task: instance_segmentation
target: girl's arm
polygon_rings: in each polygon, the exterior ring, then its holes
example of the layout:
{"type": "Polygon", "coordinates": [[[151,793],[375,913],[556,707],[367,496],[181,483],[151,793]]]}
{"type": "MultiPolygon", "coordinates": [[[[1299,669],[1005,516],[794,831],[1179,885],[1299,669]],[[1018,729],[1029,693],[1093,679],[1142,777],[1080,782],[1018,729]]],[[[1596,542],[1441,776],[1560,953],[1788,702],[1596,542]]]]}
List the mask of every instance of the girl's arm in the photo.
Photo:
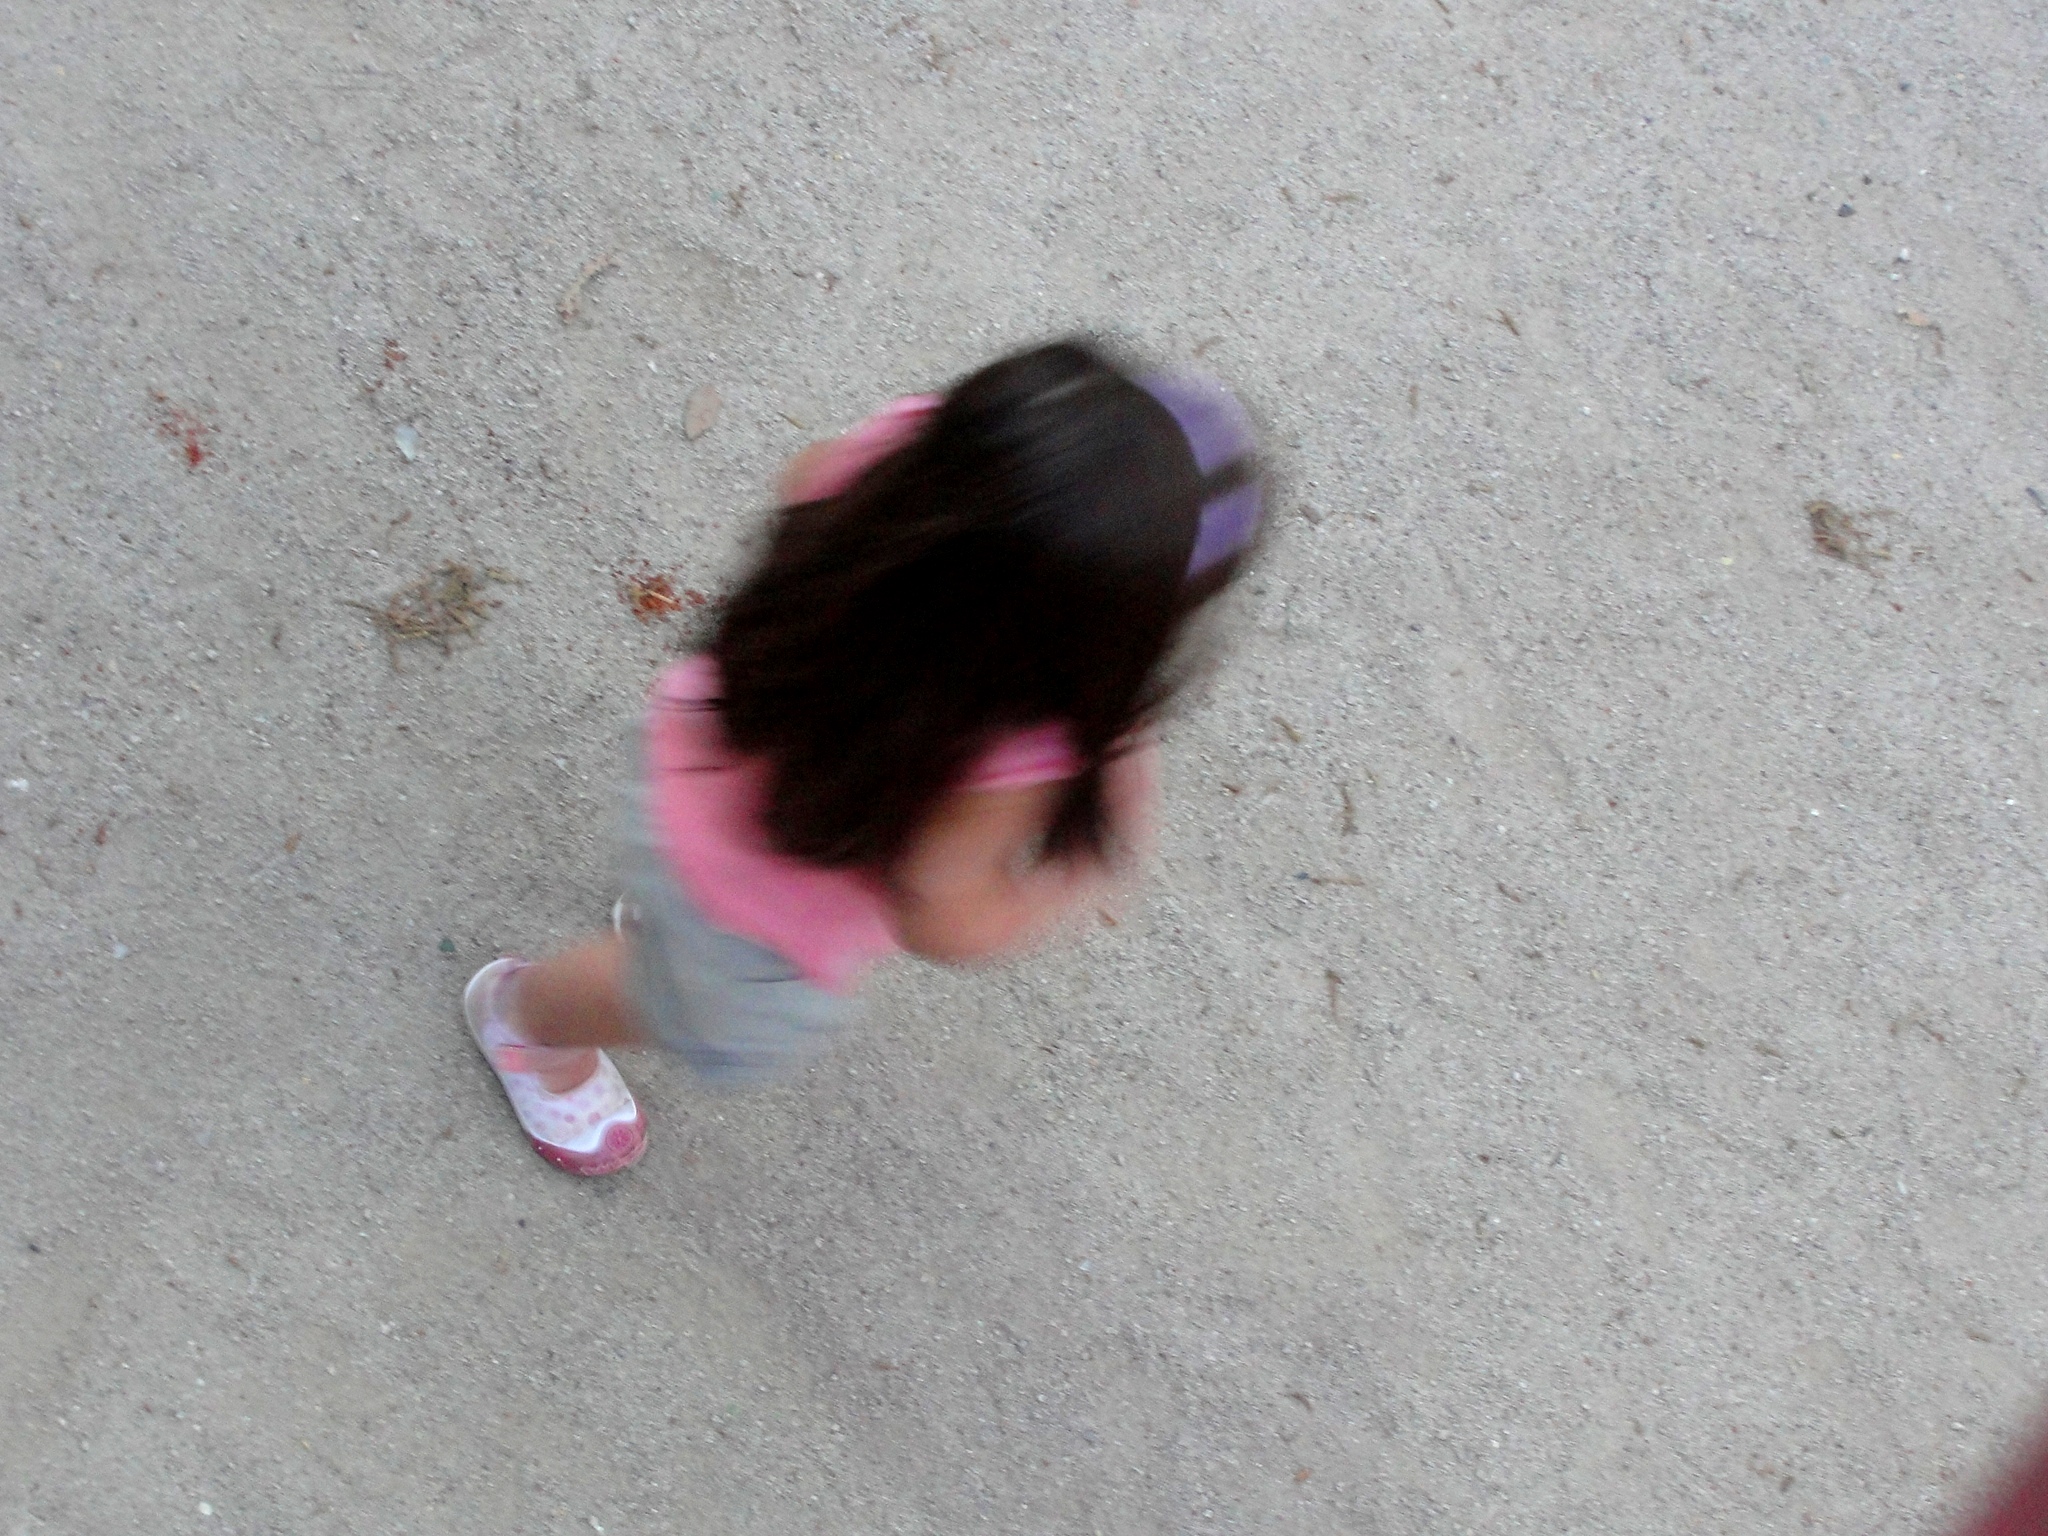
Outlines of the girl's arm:
{"type": "Polygon", "coordinates": [[[1064,913],[1107,890],[1122,867],[1150,847],[1157,782],[1157,748],[1148,742],[1112,761],[1105,770],[1104,787],[1112,838],[1125,854],[1115,869],[1102,859],[1082,855],[1041,862],[1036,854],[1065,788],[1060,781],[1007,789],[958,791],[941,802],[896,870],[891,885],[898,938],[910,952],[941,962],[963,963],[1021,949],[1043,935],[1064,913]]]}
{"type": "Polygon", "coordinates": [[[913,439],[940,402],[939,395],[904,396],[886,406],[838,438],[812,443],[798,453],[785,467],[778,481],[778,493],[786,506],[838,494],[854,482],[868,467],[913,439]]]}

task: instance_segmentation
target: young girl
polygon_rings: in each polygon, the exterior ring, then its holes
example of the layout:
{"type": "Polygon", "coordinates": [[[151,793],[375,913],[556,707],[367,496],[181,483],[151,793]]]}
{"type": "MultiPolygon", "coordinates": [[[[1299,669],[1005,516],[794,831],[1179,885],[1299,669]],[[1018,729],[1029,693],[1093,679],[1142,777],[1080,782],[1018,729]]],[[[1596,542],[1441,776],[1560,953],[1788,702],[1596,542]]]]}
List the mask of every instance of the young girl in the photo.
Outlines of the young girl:
{"type": "Polygon", "coordinates": [[[499,958],[475,974],[463,999],[471,1028],[539,1154],[564,1170],[594,1176],[630,1166],[645,1148],[645,1120],[602,1046],[669,1045],[712,1083],[763,1081],[804,1059],[845,1020],[864,968],[899,949],[954,964],[1019,950],[1129,866],[1148,835],[1157,756],[1146,730],[1171,691],[1164,667],[1185,620],[1236,575],[1262,511],[1248,422],[1233,398],[1208,380],[1127,375],[1087,345],[1062,342],[1003,359],[938,395],[901,399],[842,438],[805,451],[784,474],[784,509],[764,559],[723,611],[709,649],[659,678],[645,729],[643,784],[612,933],[537,964],[499,958]]]}

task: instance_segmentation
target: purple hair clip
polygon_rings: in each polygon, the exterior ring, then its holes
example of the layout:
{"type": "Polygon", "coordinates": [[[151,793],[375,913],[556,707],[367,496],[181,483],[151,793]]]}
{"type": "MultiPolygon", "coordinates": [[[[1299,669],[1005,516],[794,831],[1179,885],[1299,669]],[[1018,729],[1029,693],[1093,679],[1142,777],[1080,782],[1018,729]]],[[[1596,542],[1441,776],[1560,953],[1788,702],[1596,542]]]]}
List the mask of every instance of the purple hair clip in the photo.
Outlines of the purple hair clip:
{"type": "Polygon", "coordinates": [[[1256,446],[1249,415],[1221,383],[1205,376],[1149,374],[1136,380],[1174,416],[1189,444],[1199,474],[1218,487],[1203,504],[1187,572],[1189,579],[1245,550],[1255,534],[1263,512],[1263,492],[1251,460],[1256,446]]]}

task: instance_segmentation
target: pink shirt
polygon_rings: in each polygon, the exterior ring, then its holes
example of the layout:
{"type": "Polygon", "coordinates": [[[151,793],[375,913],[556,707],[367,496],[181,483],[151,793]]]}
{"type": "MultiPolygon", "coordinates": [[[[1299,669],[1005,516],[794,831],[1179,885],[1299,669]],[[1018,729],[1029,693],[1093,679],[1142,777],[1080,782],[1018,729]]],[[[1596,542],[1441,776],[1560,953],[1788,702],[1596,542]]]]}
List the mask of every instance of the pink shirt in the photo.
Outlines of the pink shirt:
{"type": "MultiPolygon", "coordinates": [[[[767,763],[735,753],[727,743],[715,702],[722,689],[716,662],[701,655],[664,670],[655,685],[646,734],[649,815],[662,850],[685,891],[712,925],[772,948],[818,984],[836,992],[852,988],[867,965],[899,950],[884,888],[864,871],[819,867],[774,850],[761,820],[768,792],[767,763]]],[[[799,502],[838,493],[872,463],[914,437],[939,398],[927,396],[897,400],[827,447],[791,494],[799,502]]],[[[972,789],[1014,788],[1072,777],[1080,763],[1064,726],[1049,723],[1000,739],[970,770],[961,787],[972,789]]]]}
{"type": "MultiPolygon", "coordinates": [[[[721,682],[715,660],[701,655],[666,669],[656,681],[646,732],[647,805],[655,836],[674,874],[704,917],[718,928],[762,944],[782,955],[814,982],[833,991],[850,990],[868,965],[899,950],[884,887],[865,871],[816,866],[774,850],[761,820],[769,787],[766,761],[739,755],[728,746],[716,707],[721,682]]],[[[1063,726],[1047,725],[1014,733],[998,742],[972,767],[961,787],[972,789],[1014,788],[1071,777],[1079,763],[1063,726]]]]}

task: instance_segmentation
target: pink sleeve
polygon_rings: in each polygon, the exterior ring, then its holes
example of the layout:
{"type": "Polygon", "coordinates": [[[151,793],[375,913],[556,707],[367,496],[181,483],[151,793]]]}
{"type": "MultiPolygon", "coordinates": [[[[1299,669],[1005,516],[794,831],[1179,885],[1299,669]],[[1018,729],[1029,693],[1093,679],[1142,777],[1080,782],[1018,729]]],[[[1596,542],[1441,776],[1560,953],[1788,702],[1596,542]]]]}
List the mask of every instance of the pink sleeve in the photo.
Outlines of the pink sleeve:
{"type": "Polygon", "coordinates": [[[1017,788],[1075,777],[1082,763],[1065,725],[1048,724],[1012,733],[998,741],[970,769],[960,787],[970,790],[989,790],[1017,788]]]}
{"type": "Polygon", "coordinates": [[[866,469],[910,441],[922,428],[929,415],[942,403],[939,395],[906,396],[887,405],[838,438],[824,445],[802,477],[786,488],[792,502],[802,503],[836,495],[854,482],[866,469]]]}

